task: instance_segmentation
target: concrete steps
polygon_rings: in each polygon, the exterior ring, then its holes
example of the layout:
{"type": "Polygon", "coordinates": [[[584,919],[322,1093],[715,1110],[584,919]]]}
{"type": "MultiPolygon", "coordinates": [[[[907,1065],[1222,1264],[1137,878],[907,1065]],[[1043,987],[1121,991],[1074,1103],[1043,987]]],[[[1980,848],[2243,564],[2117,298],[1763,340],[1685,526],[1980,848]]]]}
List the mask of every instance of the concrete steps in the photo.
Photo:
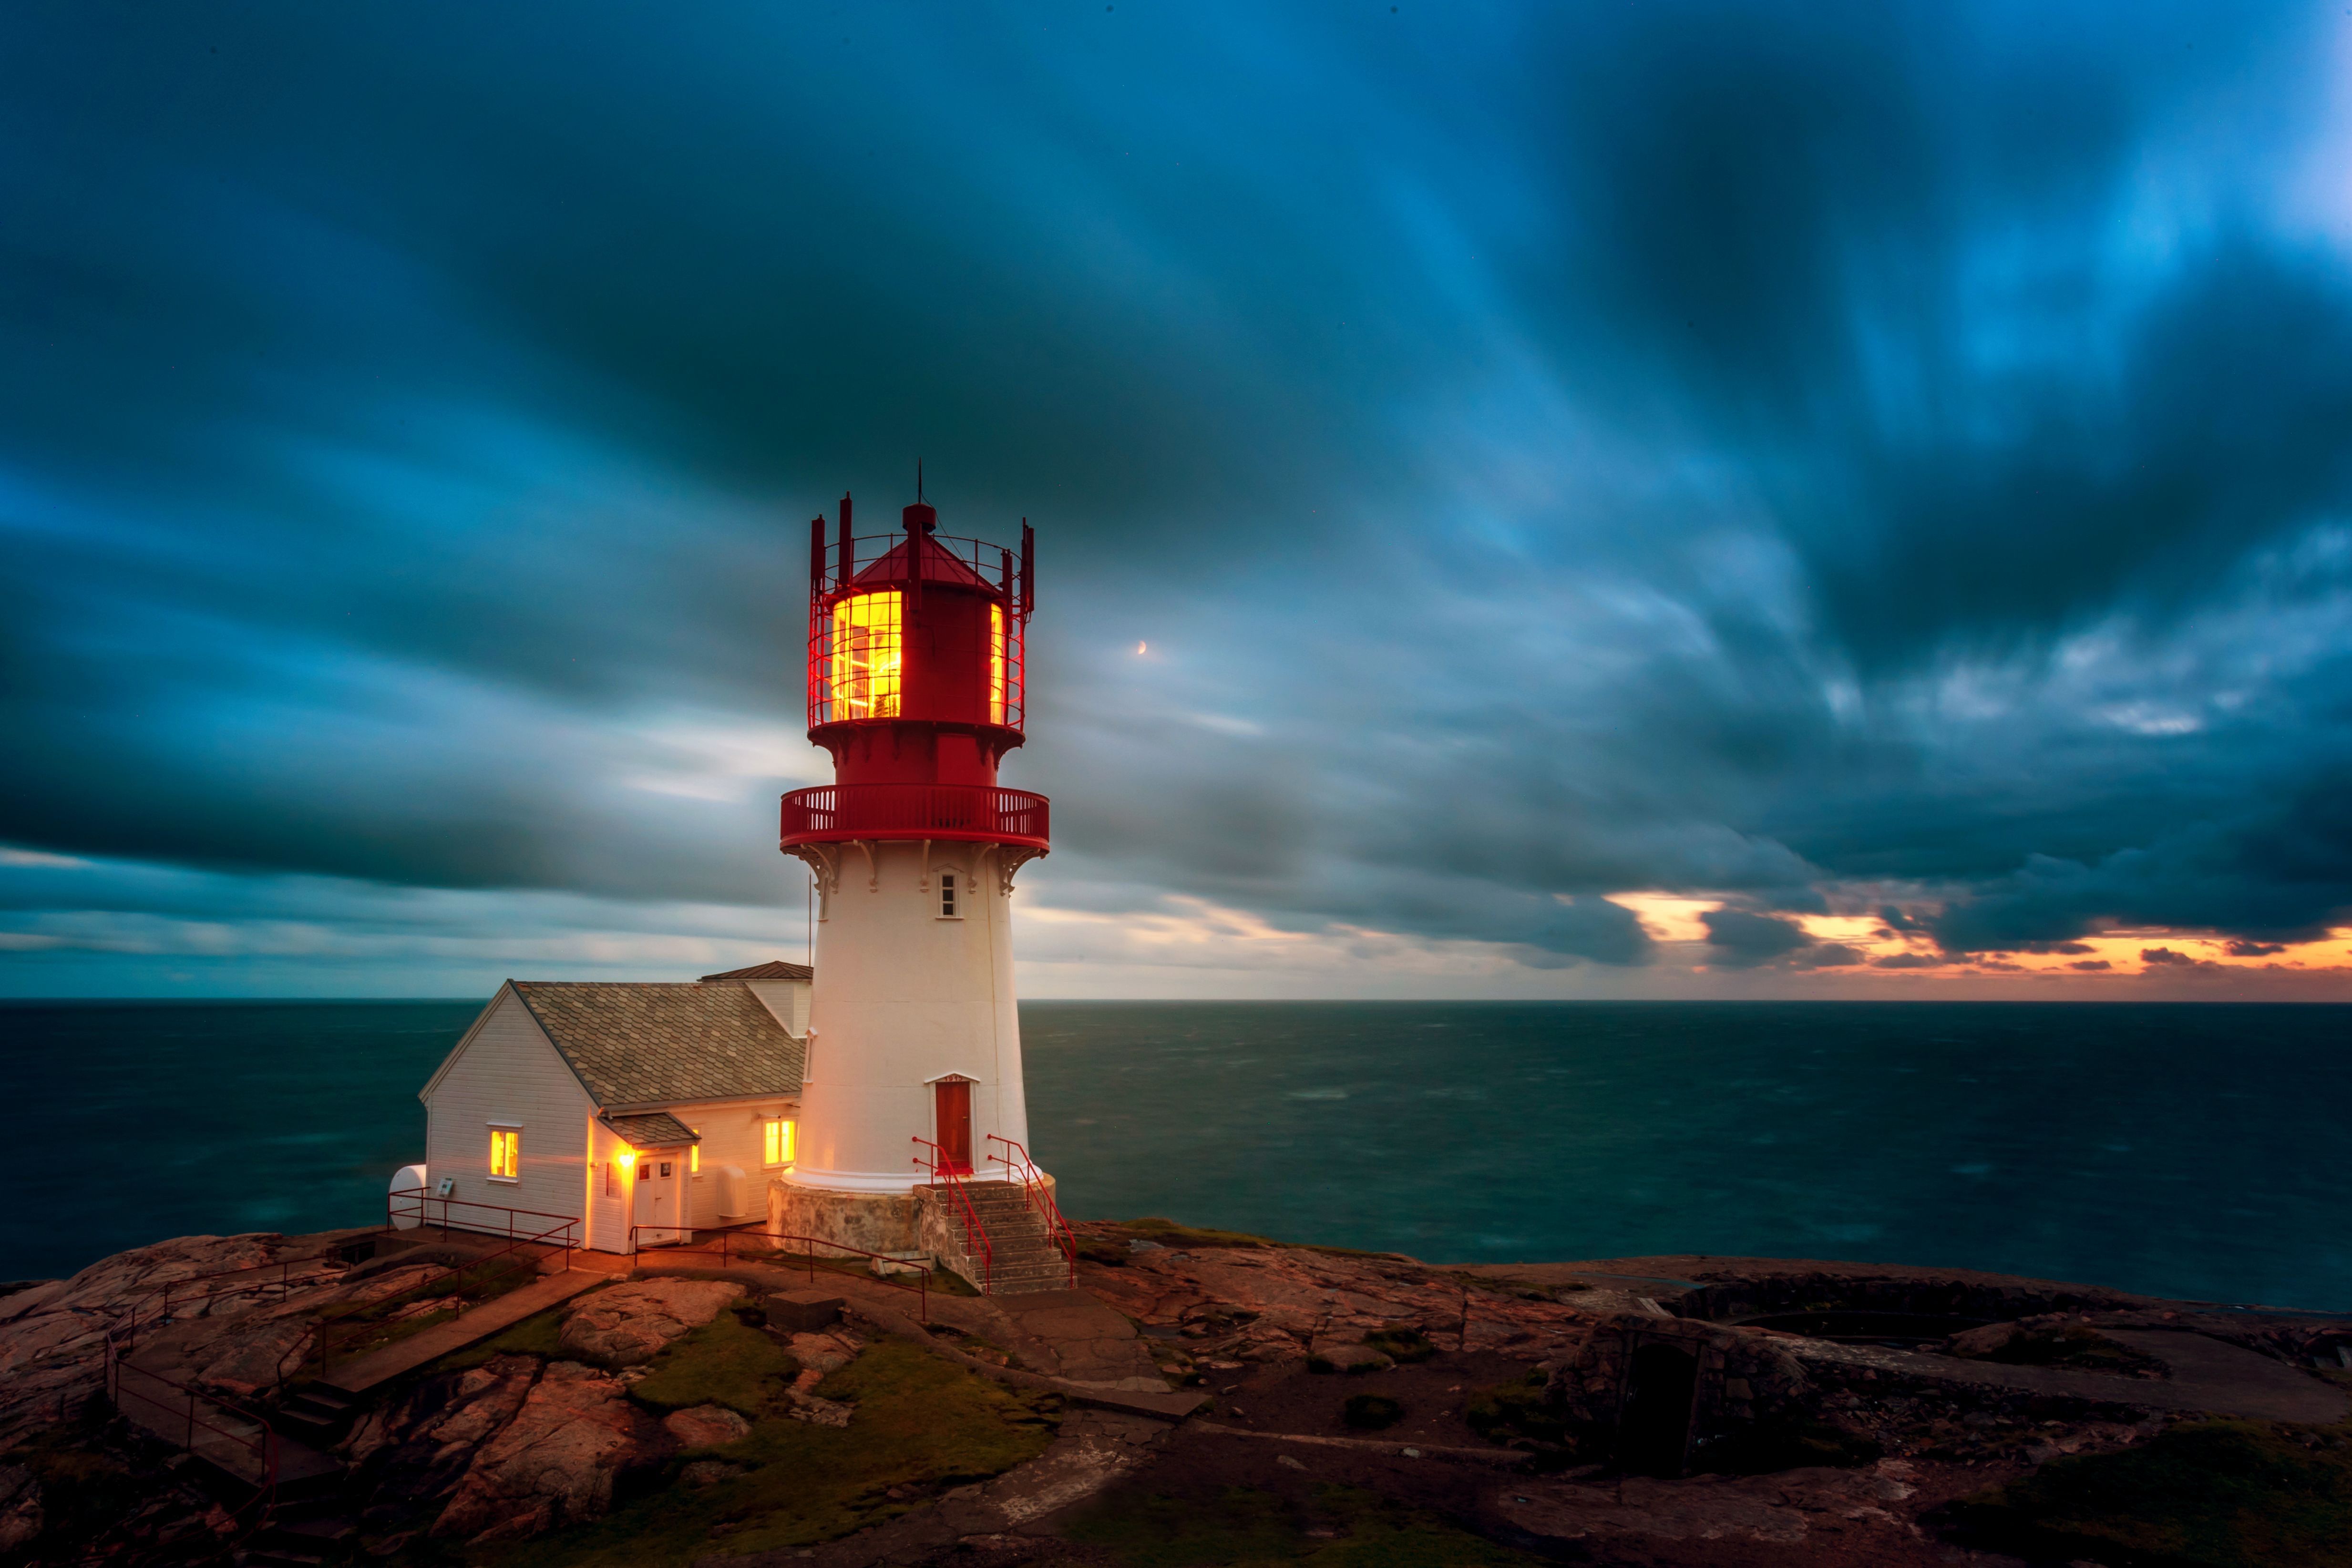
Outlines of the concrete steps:
{"type": "Polygon", "coordinates": [[[1070,1265],[1041,1215],[1029,1206],[1019,1184],[979,1181],[962,1186],[988,1241],[989,1263],[985,1269],[961,1246],[967,1224],[964,1207],[949,1188],[925,1188],[923,1200],[933,1207],[939,1221],[933,1233],[948,1239],[941,1257],[950,1269],[993,1296],[1023,1295],[1067,1288],[1070,1265]]]}

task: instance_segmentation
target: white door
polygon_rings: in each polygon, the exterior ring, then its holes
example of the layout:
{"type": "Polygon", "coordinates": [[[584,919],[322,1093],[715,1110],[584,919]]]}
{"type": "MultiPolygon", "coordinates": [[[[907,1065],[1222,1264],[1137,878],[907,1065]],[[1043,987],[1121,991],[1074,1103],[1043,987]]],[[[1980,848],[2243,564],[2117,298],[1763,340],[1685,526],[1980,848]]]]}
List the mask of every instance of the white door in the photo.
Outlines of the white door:
{"type": "Polygon", "coordinates": [[[637,1188],[638,1243],[642,1246],[674,1245],[687,1240],[681,1207],[684,1191],[682,1150],[658,1150],[640,1155],[638,1165],[641,1175],[637,1188]]]}

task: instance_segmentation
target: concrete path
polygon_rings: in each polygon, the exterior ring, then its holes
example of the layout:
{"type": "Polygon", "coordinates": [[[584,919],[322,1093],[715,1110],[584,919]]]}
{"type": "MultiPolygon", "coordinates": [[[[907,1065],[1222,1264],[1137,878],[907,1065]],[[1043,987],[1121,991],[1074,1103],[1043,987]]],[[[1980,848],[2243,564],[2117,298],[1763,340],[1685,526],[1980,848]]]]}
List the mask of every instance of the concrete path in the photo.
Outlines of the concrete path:
{"type": "Polygon", "coordinates": [[[544,1276],[485,1303],[340,1366],[320,1381],[346,1394],[357,1396],[408,1371],[477,1343],[523,1320],[594,1287],[612,1282],[612,1276],[597,1271],[570,1270],[544,1276]]]}
{"type": "Polygon", "coordinates": [[[1089,1386],[1150,1393],[1166,1392],[1168,1386],[1132,1322],[1083,1290],[1065,1290],[986,1299],[1021,1342],[1006,1347],[1022,1349],[1024,1359],[1066,1379],[1089,1386]],[[1027,1351],[1031,1344],[1045,1352],[1050,1362],[1042,1364],[1027,1351]]]}
{"type": "Polygon", "coordinates": [[[1951,1383],[2010,1388],[2157,1410],[2324,1425],[2344,1421],[2348,1401],[2344,1391],[2268,1357],[2189,1331],[2101,1329],[2100,1333],[2165,1363],[2172,1375],[2159,1380],[2053,1367],[2017,1366],[1876,1347],[1789,1338],[1780,1343],[1801,1360],[1839,1363],[1951,1383]]]}

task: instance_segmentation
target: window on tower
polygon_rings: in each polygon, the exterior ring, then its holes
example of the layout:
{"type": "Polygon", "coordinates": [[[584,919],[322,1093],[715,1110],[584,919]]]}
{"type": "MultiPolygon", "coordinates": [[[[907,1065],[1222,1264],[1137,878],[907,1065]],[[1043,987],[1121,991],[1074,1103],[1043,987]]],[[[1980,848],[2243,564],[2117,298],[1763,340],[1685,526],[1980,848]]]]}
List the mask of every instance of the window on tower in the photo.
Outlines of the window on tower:
{"type": "Polygon", "coordinates": [[[941,872],[940,879],[940,915],[941,918],[959,918],[957,879],[953,872],[941,872]]]}
{"type": "Polygon", "coordinates": [[[898,717],[900,710],[902,642],[899,592],[890,591],[852,594],[834,605],[829,666],[831,716],[837,720],[898,717]]]}

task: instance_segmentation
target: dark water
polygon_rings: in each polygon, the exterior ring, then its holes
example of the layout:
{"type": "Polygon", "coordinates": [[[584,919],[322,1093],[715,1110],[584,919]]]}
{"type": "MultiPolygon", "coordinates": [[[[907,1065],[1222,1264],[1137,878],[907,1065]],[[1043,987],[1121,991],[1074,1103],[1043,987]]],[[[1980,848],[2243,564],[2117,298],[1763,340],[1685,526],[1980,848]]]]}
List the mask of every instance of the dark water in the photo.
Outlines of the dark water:
{"type": "MultiPolygon", "coordinates": [[[[1034,1146],[1078,1216],[1163,1214],[1200,1223],[1457,1260],[1602,1257],[1685,1251],[1961,1265],[2211,1300],[2352,1308],[2352,1127],[2342,1086],[2351,1007],[1808,1004],[1046,1003],[1023,1006],[1034,1146]]],[[[417,1088],[478,1009],[460,1003],[0,1007],[0,1047],[28,1198],[0,1219],[0,1279],[55,1274],[137,1242],[188,1232],[369,1223],[392,1169],[422,1155],[417,1088]]]]}

